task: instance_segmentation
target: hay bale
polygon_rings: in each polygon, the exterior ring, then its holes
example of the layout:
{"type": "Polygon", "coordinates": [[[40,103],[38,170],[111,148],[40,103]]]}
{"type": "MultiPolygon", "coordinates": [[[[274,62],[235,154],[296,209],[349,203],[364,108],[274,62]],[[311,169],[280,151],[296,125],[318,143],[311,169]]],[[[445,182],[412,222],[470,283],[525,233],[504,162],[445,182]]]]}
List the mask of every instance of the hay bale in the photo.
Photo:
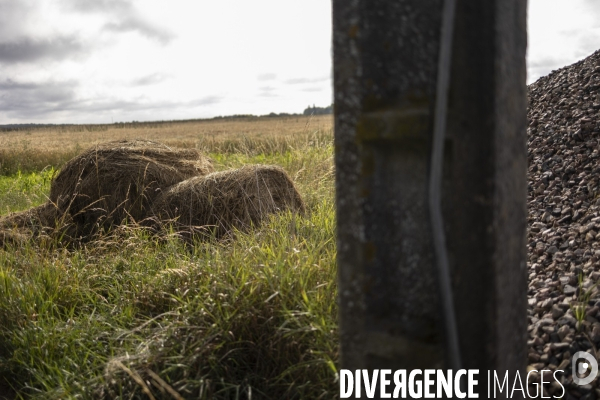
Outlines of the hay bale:
{"type": "Polygon", "coordinates": [[[253,225],[258,225],[270,214],[287,209],[304,214],[305,205],[292,180],[282,168],[274,166],[250,165],[239,169],[213,173],[204,177],[194,177],[174,185],[158,197],[154,205],[154,213],[159,221],[172,221],[177,229],[190,234],[211,233],[222,236],[234,228],[243,230],[253,225]]]}
{"type": "Polygon", "coordinates": [[[143,140],[125,140],[105,143],[94,147],[69,161],[51,183],[50,200],[57,205],[61,213],[70,213],[79,231],[79,235],[88,235],[100,227],[109,227],[123,222],[126,218],[132,223],[146,218],[154,199],[160,192],[176,183],[195,176],[205,175],[213,171],[211,161],[195,149],[174,149],[160,143],[143,140]]]}
{"type": "Polygon", "coordinates": [[[21,247],[38,235],[52,219],[52,210],[55,207],[49,207],[47,203],[24,211],[11,213],[4,216],[0,217],[0,248],[13,247],[21,247]]]}
{"type": "Polygon", "coordinates": [[[36,232],[44,228],[54,228],[60,218],[60,213],[54,204],[47,202],[47,203],[24,211],[7,214],[6,216],[0,217],[0,228],[7,230],[18,229],[16,230],[27,229],[36,232]]]}
{"type": "Polygon", "coordinates": [[[31,234],[27,230],[17,229],[6,229],[0,228],[0,248],[13,247],[18,247],[22,246],[31,238],[31,234]]]}
{"type": "Polygon", "coordinates": [[[11,213],[0,218],[0,248],[10,245],[21,245],[27,242],[39,242],[42,240],[51,241],[57,239],[66,244],[71,243],[77,233],[69,214],[61,214],[57,207],[50,202],[44,204],[24,211],[11,213]]]}

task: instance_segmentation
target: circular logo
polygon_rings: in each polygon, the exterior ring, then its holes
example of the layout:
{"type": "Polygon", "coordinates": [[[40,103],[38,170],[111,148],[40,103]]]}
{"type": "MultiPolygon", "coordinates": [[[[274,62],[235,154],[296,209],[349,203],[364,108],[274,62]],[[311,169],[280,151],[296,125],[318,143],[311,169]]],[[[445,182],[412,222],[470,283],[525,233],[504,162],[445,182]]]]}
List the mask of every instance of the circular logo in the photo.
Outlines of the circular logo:
{"type": "Polygon", "coordinates": [[[586,352],[581,351],[573,354],[572,360],[573,382],[579,386],[586,385],[592,382],[596,377],[598,373],[598,364],[595,358],[590,354],[586,352]],[[587,376],[584,375],[589,372],[587,376]],[[586,361],[579,361],[584,360],[586,361]]]}

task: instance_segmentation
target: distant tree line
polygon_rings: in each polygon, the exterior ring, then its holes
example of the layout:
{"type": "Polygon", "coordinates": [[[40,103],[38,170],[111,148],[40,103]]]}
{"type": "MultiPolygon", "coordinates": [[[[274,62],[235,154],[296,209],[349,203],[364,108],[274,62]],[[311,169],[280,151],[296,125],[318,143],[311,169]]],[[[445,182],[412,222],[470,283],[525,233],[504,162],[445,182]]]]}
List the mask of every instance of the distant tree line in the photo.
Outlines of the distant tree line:
{"type": "Polygon", "coordinates": [[[260,116],[249,114],[240,114],[225,116],[216,116],[211,118],[199,119],[172,120],[152,121],[143,122],[134,120],[130,122],[113,122],[110,124],[40,124],[33,123],[15,124],[0,124],[0,132],[9,131],[13,131],[28,130],[36,128],[44,128],[59,127],[63,128],[80,127],[84,127],[90,130],[97,130],[94,128],[101,127],[106,130],[109,127],[121,128],[143,126],[156,126],[164,124],[196,122],[204,120],[239,119],[247,118],[276,117],[293,117],[303,115],[324,115],[333,113],[333,105],[325,107],[317,107],[313,105],[305,109],[303,114],[291,113],[276,113],[272,112],[268,114],[260,116]]]}
{"type": "Polygon", "coordinates": [[[332,114],[333,112],[333,104],[326,107],[316,107],[314,104],[311,108],[311,106],[309,106],[304,110],[303,114],[306,115],[321,115],[332,114]]]}
{"type": "Polygon", "coordinates": [[[293,113],[276,113],[272,112],[269,114],[264,116],[269,117],[289,117],[298,116],[301,114],[293,113]]]}

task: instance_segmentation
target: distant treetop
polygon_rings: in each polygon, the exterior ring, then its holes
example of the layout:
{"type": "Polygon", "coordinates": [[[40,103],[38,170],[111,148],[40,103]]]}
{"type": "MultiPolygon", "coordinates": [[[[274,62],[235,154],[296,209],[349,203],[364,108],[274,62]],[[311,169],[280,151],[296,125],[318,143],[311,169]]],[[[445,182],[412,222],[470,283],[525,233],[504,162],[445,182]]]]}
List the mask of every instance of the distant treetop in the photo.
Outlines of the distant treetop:
{"type": "Polygon", "coordinates": [[[321,115],[332,114],[333,112],[333,105],[330,105],[326,107],[316,107],[315,105],[311,106],[309,106],[304,110],[303,114],[306,115],[321,115]]]}

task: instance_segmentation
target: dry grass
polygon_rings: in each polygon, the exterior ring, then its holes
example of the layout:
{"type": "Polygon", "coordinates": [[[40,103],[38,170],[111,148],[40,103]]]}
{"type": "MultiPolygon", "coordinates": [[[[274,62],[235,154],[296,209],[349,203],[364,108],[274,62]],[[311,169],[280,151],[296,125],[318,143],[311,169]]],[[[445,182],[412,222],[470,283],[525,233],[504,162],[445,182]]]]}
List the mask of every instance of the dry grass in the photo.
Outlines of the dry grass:
{"type": "Polygon", "coordinates": [[[179,122],[96,125],[77,125],[60,127],[34,128],[24,130],[0,132],[0,174],[7,175],[22,171],[38,171],[48,166],[59,166],[89,147],[103,142],[136,138],[159,141],[173,147],[194,148],[204,151],[208,149],[221,153],[246,152],[256,147],[262,152],[278,152],[286,148],[274,146],[285,139],[285,145],[293,145],[299,140],[303,140],[307,133],[318,131],[330,131],[334,125],[332,115],[321,116],[228,118],[222,119],[179,122]]]}
{"type": "Polygon", "coordinates": [[[54,225],[58,217],[58,213],[56,207],[49,203],[44,204],[24,211],[11,213],[5,216],[0,219],[0,228],[9,229],[19,229],[23,228],[28,229],[38,229],[41,227],[54,225]]]}
{"type": "Polygon", "coordinates": [[[23,246],[34,241],[41,245],[47,244],[51,242],[61,242],[68,245],[77,232],[76,227],[73,223],[70,215],[61,213],[53,203],[47,202],[43,204],[24,211],[11,213],[5,216],[0,216],[0,248],[8,247],[17,245],[23,246]]]}

